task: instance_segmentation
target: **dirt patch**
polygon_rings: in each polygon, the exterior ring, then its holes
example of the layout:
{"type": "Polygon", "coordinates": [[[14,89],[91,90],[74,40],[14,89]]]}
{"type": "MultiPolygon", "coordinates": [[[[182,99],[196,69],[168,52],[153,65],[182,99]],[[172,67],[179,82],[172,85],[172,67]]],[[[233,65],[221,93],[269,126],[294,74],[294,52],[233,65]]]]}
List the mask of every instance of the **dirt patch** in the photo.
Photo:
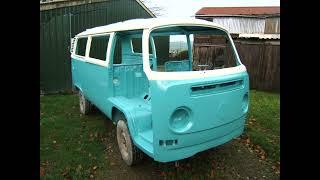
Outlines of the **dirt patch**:
{"type": "Polygon", "coordinates": [[[256,153],[252,152],[239,140],[234,140],[218,147],[197,154],[189,158],[177,162],[163,163],[157,162],[147,156],[144,159],[141,163],[133,167],[129,167],[122,161],[120,153],[118,149],[116,138],[115,125],[110,120],[106,120],[105,124],[107,131],[105,143],[105,160],[106,158],[107,169],[99,169],[99,171],[95,177],[99,178],[118,179],[153,179],[180,178],[197,179],[203,177],[203,178],[224,179],[279,179],[279,174],[276,174],[272,167],[273,166],[270,162],[260,159],[256,153]]]}

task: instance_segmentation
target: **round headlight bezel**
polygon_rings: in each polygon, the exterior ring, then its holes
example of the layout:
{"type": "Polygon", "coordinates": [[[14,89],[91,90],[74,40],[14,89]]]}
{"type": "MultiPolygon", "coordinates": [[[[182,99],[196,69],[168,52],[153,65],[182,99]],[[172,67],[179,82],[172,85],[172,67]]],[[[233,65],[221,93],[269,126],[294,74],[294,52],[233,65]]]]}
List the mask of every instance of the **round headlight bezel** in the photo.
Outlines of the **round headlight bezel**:
{"type": "Polygon", "coordinates": [[[169,124],[171,130],[177,133],[180,133],[185,132],[191,128],[192,124],[191,118],[192,114],[191,110],[188,108],[184,106],[183,107],[179,107],[175,109],[170,117],[169,124]]]}

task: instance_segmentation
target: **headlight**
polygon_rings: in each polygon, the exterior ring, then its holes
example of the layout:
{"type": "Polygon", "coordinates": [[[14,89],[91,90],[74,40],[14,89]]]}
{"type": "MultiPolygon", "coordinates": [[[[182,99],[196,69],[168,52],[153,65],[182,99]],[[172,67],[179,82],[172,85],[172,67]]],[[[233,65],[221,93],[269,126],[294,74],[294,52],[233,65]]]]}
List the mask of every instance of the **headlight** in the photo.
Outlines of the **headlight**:
{"type": "Polygon", "coordinates": [[[191,120],[190,122],[191,116],[191,110],[186,107],[179,107],[173,112],[170,118],[170,125],[172,130],[176,132],[183,132],[189,129],[192,125],[191,120]]]}

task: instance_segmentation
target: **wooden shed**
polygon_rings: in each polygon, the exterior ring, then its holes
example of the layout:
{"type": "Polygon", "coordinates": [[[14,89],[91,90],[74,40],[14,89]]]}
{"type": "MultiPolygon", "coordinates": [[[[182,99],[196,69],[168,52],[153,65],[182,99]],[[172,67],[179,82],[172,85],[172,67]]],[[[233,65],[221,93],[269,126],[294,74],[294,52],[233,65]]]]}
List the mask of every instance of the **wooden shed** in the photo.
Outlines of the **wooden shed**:
{"type": "MultiPolygon", "coordinates": [[[[242,63],[247,67],[250,79],[250,88],[259,90],[280,92],[280,7],[204,7],[195,14],[196,18],[203,19],[222,25],[231,33],[233,39],[242,63]]],[[[202,43],[210,41],[210,39],[200,39],[197,37],[199,39],[195,39],[195,51],[200,53],[196,54],[196,56],[207,57],[212,53],[213,49],[206,45],[209,43],[202,43]]]]}

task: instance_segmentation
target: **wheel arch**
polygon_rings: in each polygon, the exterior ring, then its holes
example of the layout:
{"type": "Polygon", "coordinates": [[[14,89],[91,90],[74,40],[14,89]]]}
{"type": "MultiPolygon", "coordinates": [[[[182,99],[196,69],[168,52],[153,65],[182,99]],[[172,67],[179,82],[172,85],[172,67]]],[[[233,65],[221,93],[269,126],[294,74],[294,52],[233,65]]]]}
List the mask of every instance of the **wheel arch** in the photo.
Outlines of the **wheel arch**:
{"type": "Polygon", "coordinates": [[[121,113],[125,117],[129,130],[130,133],[135,144],[136,144],[135,139],[135,138],[137,134],[137,130],[134,125],[134,115],[132,113],[131,108],[127,108],[129,107],[124,105],[126,104],[121,103],[121,101],[117,101],[117,103],[113,103],[113,105],[111,111],[111,117],[113,122],[116,123],[117,115],[118,117],[121,113]]]}

